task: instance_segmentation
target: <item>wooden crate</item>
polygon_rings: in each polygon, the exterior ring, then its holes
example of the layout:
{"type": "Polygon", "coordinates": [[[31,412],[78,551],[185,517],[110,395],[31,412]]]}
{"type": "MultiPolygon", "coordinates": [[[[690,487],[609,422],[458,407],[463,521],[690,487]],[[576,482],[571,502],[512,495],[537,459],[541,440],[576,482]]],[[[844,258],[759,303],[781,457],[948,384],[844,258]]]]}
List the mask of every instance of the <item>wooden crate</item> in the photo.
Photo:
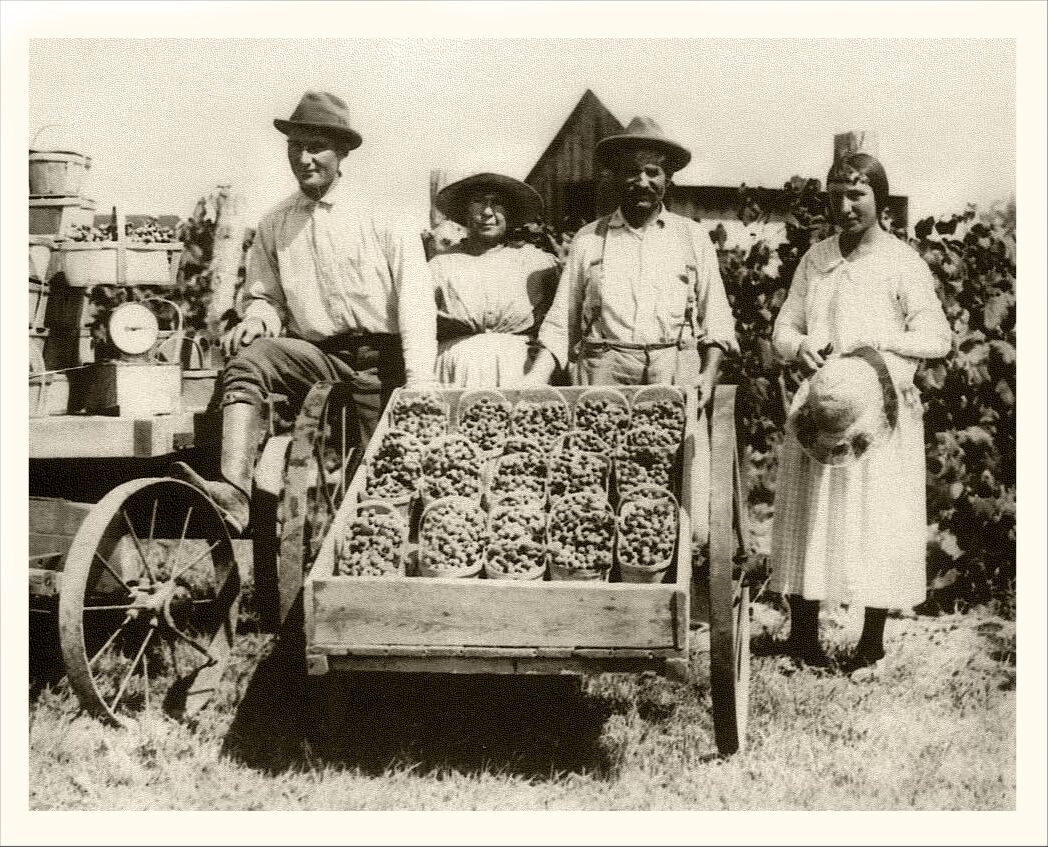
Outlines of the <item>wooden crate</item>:
{"type": "MultiPolygon", "coordinates": [[[[694,481],[697,440],[708,451],[698,427],[694,392],[685,393],[687,423],[676,482],[681,504],[674,581],[659,584],[595,582],[518,582],[509,580],[408,578],[389,579],[334,576],[335,544],[351,521],[362,497],[366,464],[389,428],[388,411],[384,414],[306,580],[304,594],[307,665],[311,674],[322,674],[331,669],[507,673],[555,673],[647,668],[682,675],[687,665],[689,629],[694,497],[703,495],[704,483],[694,481]]],[[[461,390],[441,390],[451,407],[451,429],[457,427],[456,409],[461,390]]],[[[584,388],[560,388],[572,409],[584,388]]],[[[520,392],[505,390],[506,396],[514,403],[520,392]]],[[[636,390],[623,388],[629,398],[636,390]]]]}

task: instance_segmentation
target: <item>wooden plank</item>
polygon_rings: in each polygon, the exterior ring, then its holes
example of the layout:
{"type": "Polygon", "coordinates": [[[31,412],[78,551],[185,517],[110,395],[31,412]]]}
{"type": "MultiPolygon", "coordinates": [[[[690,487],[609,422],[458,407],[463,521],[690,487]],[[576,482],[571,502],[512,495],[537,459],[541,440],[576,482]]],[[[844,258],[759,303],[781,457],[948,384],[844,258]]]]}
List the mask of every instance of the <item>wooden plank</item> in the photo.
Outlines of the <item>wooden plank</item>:
{"type": "Polygon", "coordinates": [[[484,580],[454,581],[418,578],[399,580],[333,578],[312,580],[311,609],[314,623],[310,644],[377,644],[436,645],[672,648],[676,646],[674,586],[659,585],[543,583],[526,585],[484,580]]]}
{"type": "Polygon", "coordinates": [[[678,660],[624,658],[620,659],[544,658],[452,657],[390,657],[334,655],[309,655],[306,660],[311,674],[325,673],[329,670],[343,672],[392,672],[415,673],[552,675],[577,675],[610,672],[632,672],[653,671],[663,674],[679,673],[672,663],[678,660]]]}
{"type": "Polygon", "coordinates": [[[29,497],[29,533],[64,535],[73,536],[94,504],[80,503],[52,497],[29,497]]]}
{"type": "Polygon", "coordinates": [[[29,458],[34,459],[57,458],[98,458],[153,457],[169,454],[176,449],[176,440],[179,449],[193,445],[197,414],[189,411],[140,419],[95,415],[72,415],[35,418],[29,420],[29,458]]]}
{"type": "Polygon", "coordinates": [[[30,558],[38,557],[45,558],[57,557],[60,564],[72,542],[73,535],[64,535],[35,533],[29,532],[29,554],[30,558]]]}

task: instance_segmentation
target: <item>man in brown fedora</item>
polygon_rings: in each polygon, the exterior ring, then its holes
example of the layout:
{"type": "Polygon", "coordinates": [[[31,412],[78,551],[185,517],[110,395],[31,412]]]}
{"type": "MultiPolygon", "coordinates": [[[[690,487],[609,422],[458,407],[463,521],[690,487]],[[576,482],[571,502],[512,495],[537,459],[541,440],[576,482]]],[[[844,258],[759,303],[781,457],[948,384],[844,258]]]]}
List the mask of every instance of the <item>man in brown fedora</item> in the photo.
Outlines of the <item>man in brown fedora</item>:
{"type": "Polygon", "coordinates": [[[432,283],[418,231],[356,197],[341,178],[343,161],[363,140],[351,126],[346,102],[329,92],[307,91],[288,120],[274,119],[274,126],[287,137],[288,162],[300,188],[265,214],[259,222],[248,258],[241,320],[222,340],[223,350],[230,358],[223,372],[221,481],[207,482],[182,462],[172,466],[172,473],[205,490],[223,511],[232,530],[239,533],[246,528],[256,453],[264,432],[264,409],[271,400],[274,413],[289,426],[310,388],[321,380],[348,382],[356,408],[360,447],[366,444],[393,389],[403,384],[416,385],[432,382],[436,347],[435,308],[432,283]]]}
{"type": "Polygon", "coordinates": [[[666,209],[663,200],[672,175],[687,164],[692,155],[684,146],[668,138],[651,118],[638,117],[620,134],[600,140],[594,153],[597,166],[612,170],[621,199],[616,211],[582,228],[574,238],[553,304],[537,336],[543,348],[526,380],[534,385],[548,380],[557,365],[571,369],[574,383],[593,385],[624,385],[671,383],[696,387],[701,408],[709,402],[717,380],[723,352],[738,350],[733,320],[710,237],[701,226],[666,209]]]}

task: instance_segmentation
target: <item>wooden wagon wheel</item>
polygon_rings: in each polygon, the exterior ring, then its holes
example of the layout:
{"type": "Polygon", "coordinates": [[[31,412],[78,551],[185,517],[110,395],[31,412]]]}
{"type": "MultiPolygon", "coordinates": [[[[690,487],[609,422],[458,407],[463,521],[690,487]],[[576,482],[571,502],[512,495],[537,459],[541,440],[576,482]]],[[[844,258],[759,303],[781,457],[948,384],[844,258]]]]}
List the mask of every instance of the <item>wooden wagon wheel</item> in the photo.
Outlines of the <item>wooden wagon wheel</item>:
{"type": "Polygon", "coordinates": [[[262,626],[268,631],[279,631],[301,589],[304,576],[317,554],[344,496],[359,456],[359,425],[348,384],[325,381],[313,386],[297,416],[293,431],[288,436],[272,436],[264,450],[255,474],[255,495],[252,507],[252,531],[257,599],[262,615],[262,626]]]}
{"type": "Polygon", "coordinates": [[[713,403],[711,441],[710,526],[708,584],[710,631],[710,680],[713,717],[717,748],[722,755],[731,755],[744,747],[749,703],[749,614],[749,592],[744,568],[736,567],[736,553],[744,554],[748,533],[745,520],[745,497],[738,468],[734,414],[736,386],[722,385],[717,388],[713,403]]]}
{"type": "Polygon", "coordinates": [[[173,714],[193,715],[210,699],[219,683],[234,640],[239,606],[240,581],[228,532],[218,511],[207,497],[192,486],[174,479],[144,479],[124,483],[107,494],[88,514],[75,535],[65,561],[59,601],[59,640],[68,678],[85,711],[116,725],[129,724],[138,712],[156,705],[173,714]]]}

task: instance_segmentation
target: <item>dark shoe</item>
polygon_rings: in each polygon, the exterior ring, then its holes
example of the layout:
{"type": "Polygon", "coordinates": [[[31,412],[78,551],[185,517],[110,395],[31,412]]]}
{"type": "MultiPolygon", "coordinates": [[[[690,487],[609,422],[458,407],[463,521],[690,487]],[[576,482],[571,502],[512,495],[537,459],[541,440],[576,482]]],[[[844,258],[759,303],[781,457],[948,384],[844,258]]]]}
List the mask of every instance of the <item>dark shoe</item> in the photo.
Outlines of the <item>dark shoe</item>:
{"type": "Polygon", "coordinates": [[[235,536],[243,535],[249,520],[250,503],[247,495],[231,484],[224,481],[207,481],[182,461],[177,461],[170,464],[167,470],[170,476],[193,486],[209,497],[219,510],[231,533],[235,536]]]}
{"type": "Polygon", "coordinates": [[[845,675],[850,676],[856,672],[869,668],[873,668],[885,655],[884,650],[876,651],[867,651],[859,649],[848,660],[844,662],[841,668],[841,672],[845,675]]]}
{"type": "Polygon", "coordinates": [[[820,670],[829,669],[832,665],[831,659],[819,645],[814,645],[806,648],[795,650],[790,654],[795,664],[799,666],[815,670],[820,670]]]}
{"type": "Polygon", "coordinates": [[[765,632],[751,641],[751,655],[759,657],[780,657],[793,655],[796,651],[792,638],[774,638],[765,632]]]}

